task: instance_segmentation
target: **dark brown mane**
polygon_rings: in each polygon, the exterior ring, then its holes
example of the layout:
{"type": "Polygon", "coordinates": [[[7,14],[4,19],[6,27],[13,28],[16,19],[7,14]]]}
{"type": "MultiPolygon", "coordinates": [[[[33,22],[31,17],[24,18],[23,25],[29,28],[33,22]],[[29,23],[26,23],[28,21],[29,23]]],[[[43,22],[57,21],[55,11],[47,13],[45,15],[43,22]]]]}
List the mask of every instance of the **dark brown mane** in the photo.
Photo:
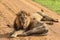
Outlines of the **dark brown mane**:
{"type": "Polygon", "coordinates": [[[25,29],[23,28],[26,27],[29,25],[30,19],[30,14],[24,11],[20,11],[17,15],[17,16],[14,23],[15,27],[14,25],[15,30],[21,29],[25,29]]]}

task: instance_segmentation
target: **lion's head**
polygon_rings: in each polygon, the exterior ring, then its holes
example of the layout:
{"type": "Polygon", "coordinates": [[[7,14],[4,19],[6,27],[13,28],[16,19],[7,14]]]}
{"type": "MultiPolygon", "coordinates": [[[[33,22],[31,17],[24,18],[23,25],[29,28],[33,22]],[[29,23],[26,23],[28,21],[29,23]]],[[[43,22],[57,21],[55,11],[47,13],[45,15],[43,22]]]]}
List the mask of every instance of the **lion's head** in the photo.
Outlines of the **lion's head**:
{"type": "Polygon", "coordinates": [[[30,23],[30,14],[24,11],[20,11],[17,15],[16,23],[18,27],[24,27],[22,28],[26,29],[30,23]]]}

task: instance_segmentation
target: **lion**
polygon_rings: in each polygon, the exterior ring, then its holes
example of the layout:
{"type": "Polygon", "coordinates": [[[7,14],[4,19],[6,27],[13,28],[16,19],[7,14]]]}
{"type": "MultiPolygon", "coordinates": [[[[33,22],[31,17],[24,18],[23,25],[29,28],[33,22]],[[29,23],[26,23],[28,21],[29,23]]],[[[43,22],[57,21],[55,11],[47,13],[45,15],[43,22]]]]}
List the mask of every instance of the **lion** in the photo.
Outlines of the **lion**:
{"type": "MultiPolygon", "coordinates": [[[[12,33],[11,37],[17,37],[18,35],[24,35],[26,36],[31,34],[35,34],[38,33],[38,34],[44,34],[48,32],[48,29],[46,29],[46,26],[45,23],[42,23],[39,20],[41,19],[37,19],[38,17],[34,17],[39,14],[37,14],[35,13],[36,15],[33,16],[34,15],[28,14],[27,12],[24,11],[22,11],[17,14],[17,16],[14,22],[14,28],[15,30],[12,33]]],[[[39,16],[40,17],[40,16],[39,16]]]]}
{"type": "Polygon", "coordinates": [[[56,20],[50,17],[39,12],[35,12],[37,13],[31,15],[31,14],[24,11],[20,11],[17,15],[16,19],[15,19],[13,27],[14,27],[14,31],[11,33],[11,37],[17,37],[19,35],[24,35],[22,36],[26,35],[24,36],[35,34],[40,34],[43,35],[41,34],[45,35],[48,31],[47,25],[45,24],[53,24],[53,22],[58,22],[58,20],[56,20]],[[41,16],[43,17],[40,17],[41,16]],[[46,21],[46,22],[45,23],[45,21],[46,21]]]}
{"type": "Polygon", "coordinates": [[[48,32],[48,29],[46,28],[46,24],[42,22],[37,20],[37,18],[33,16],[32,18],[30,14],[31,13],[28,13],[24,11],[20,11],[17,15],[16,19],[15,19],[13,27],[14,27],[14,31],[11,33],[11,37],[17,37],[19,35],[25,35],[25,36],[33,34],[44,34],[48,32]]]}
{"type": "MultiPolygon", "coordinates": [[[[23,31],[27,28],[30,23],[31,17],[30,19],[30,14],[24,11],[20,11],[16,16],[15,21],[14,19],[14,24],[12,25],[14,29],[12,33],[11,32],[11,37],[15,37],[19,34],[17,33],[22,34],[23,31]]],[[[6,25],[10,27],[12,26],[10,25],[6,25]]]]}

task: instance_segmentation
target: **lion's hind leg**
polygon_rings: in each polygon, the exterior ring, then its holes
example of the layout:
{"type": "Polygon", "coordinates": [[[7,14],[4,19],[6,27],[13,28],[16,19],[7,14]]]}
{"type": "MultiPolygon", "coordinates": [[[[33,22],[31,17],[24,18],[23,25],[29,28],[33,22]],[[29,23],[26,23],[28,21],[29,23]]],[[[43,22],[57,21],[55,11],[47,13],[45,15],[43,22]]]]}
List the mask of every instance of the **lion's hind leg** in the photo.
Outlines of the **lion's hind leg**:
{"type": "Polygon", "coordinates": [[[44,26],[46,25],[42,25],[37,27],[36,27],[27,31],[23,33],[26,37],[26,34],[28,36],[29,35],[38,34],[42,35],[43,33],[43,35],[47,33],[48,31],[48,29],[44,26]]]}

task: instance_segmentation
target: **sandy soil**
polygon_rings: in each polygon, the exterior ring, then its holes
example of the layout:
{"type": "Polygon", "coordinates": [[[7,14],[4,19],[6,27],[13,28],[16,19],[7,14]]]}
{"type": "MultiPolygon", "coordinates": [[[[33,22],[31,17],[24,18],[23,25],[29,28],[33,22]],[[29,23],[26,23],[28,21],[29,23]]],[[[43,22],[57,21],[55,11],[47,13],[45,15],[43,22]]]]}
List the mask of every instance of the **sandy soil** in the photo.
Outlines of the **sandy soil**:
{"type": "Polygon", "coordinates": [[[32,0],[0,0],[0,40],[60,40],[60,19],[59,20],[60,17],[60,16],[46,8],[36,3],[31,1],[32,0]],[[48,35],[46,36],[31,36],[21,37],[21,36],[14,38],[7,38],[9,37],[9,33],[13,30],[5,25],[9,24],[13,24],[14,18],[15,20],[16,15],[20,10],[24,10],[31,13],[34,12],[40,11],[41,13],[41,9],[45,11],[42,13],[47,13],[45,14],[55,19],[58,19],[59,21],[58,23],[54,23],[54,25],[49,25],[47,26],[49,30],[48,35]]]}

